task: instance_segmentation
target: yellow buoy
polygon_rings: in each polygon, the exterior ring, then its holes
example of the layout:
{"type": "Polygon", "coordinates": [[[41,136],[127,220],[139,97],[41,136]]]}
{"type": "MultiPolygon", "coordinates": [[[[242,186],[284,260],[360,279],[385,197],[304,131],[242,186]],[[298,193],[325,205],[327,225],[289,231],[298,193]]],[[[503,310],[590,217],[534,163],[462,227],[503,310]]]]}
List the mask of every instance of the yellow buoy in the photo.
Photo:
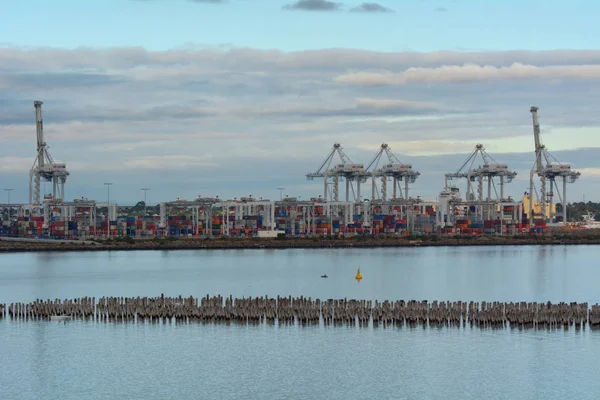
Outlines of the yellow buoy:
{"type": "Polygon", "coordinates": [[[362,279],[361,271],[360,273],[360,269],[359,267],[355,278],[358,282],[359,281],[362,279]]]}

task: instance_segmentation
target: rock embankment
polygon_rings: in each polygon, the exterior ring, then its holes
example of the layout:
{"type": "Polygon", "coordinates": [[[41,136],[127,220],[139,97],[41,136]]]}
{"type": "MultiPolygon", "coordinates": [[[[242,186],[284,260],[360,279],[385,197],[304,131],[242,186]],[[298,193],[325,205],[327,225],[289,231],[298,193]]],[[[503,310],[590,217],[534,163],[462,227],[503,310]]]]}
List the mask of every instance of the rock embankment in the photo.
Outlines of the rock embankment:
{"type": "Polygon", "coordinates": [[[279,249],[302,248],[357,248],[433,246],[482,246],[515,245],[600,245],[600,239],[580,237],[555,239],[549,238],[526,238],[478,237],[476,238],[445,238],[418,240],[408,240],[401,238],[324,239],[287,239],[283,240],[269,239],[221,239],[137,240],[116,240],[80,243],[76,240],[62,243],[46,243],[42,241],[28,242],[0,241],[0,252],[78,251],[136,250],[163,250],[202,249],[206,250],[215,249],[279,249]]]}

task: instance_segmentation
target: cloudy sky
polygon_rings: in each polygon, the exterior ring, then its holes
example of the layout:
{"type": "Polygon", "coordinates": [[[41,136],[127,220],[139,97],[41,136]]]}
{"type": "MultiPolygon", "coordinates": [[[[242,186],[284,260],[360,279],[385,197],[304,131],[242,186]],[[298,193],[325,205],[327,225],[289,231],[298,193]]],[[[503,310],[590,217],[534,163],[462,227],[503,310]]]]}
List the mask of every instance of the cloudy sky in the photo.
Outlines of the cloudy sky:
{"type": "Polygon", "coordinates": [[[412,194],[434,199],[443,185],[443,173],[456,171],[479,142],[496,161],[509,164],[519,175],[507,188],[508,193],[519,198],[528,185],[529,173],[534,161],[530,105],[538,106],[544,144],[556,158],[583,172],[580,180],[569,186],[570,200],[600,200],[600,24],[596,23],[600,3],[586,1],[550,2],[541,0],[489,2],[466,0],[380,1],[376,3],[275,0],[32,0],[4,5],[0,17],[0,187],[13,189],[11,202],[27,201],[28,173],[36,154],[34,100],[42,100],[46,138],[55,161],[65,162],[71,174],[67,184],[67,197],[106,199],[105,182],[113,182],[110,197],[126,205],[143,198],[142,188],[150,188],[148,202],[219,195],[228,198],[249,195],[279,198],[278,187],[285,187],[285,194],[308,197],[322,193],[322,181],[307,181],[305,175],[316,170],[337,141],[353,162],[368,164],[384,141],[402,162],[410,163],[422,174],[412,188],[412,194]]]}

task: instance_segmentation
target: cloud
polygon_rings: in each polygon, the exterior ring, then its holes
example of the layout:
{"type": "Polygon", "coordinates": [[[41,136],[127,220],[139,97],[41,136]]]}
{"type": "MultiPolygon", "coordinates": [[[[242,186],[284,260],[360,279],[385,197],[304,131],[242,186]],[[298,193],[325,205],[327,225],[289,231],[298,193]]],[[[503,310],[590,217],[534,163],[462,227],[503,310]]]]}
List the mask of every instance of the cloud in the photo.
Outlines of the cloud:
{"type": "MultiPolygon", "coordinates": [[[[399,149],[404,155],[413,156],[424,156],[444,154],[468,153],[473,151],[473,144],[466,141],[454,141],[432,140],[408,140],[410,141],[392,142],[387,143],[390,149],[399,149]]],[[[358,144],[358,148],[375,152],[379,150],[379,147],[371,143],[358,144]]]]}
{"type": "Polygon", "coordinates": [[[407,109],[428,109],[432,110],[438,107],[433,103],[419,102],[402,100],[394,99],[384,99],[362,98],[357,98],[356,103],[358,108],[371,109],[380,109],[380,110],[404,108],[407,109]]]}
{"type": "MultiPolygon", "coordinates": [[[[79,48],[75,49],[0,47],[0,70],[4,73],[11,72],[15,75],[27,73],[99,73],[113,77],[123,77],[136,81],[151,81],[156,78],[180,78],[179,81],[188,82],[193,78],[193,82],[209,86],[214,75],[236,79],[251,75],[257,78],[267,78],[271,68],[289,72],[303,70],[315,71],[349,69],[379,69],[392,71],[405,70],[411,67],[433,68],[445,66],[484,65],[498,67],[509,66],[513,63],[542,67],[549,66],[575,66],[600,64],[600,50],[509,51],[487,52],[468,52],[442,51],[425,53],[417,52],[380,52],[355,49],[329,49],[288,52],[277,50],[263,50],[222,45],[215,47],[205,47],[191,46],[163,51],[150,51],[141,47],[112,48],[106,49],[79,48]]],[[[160,81],[151,83],[160,85],[160,81]]]]}
{"type": "Polygon", "coordinates": [[[382,142],[390,144],[398,158],[411,164],[422,173],[412,192],[433,199],[443,183],[443,173],[458,169],[476,143],[483,143],[492,155],[519,171],[528,171],[534,163],[530,105],[539,105],[543,141],[557,159],[574,161],[573,167],[587,172],[573,187],[572,199],[585,185],[588,198],[592,197],[594,170],[600,168],[600,148],[599,130],[600,82],[596,76],[600,51],[584,50],[472,52],[375,52],[352,49],[331,49],[291,52],[223,46],[213,47],[190,46],[163,51],[150,51],[141,47],[100,49],[86,48],[71,49],[0,47],[0,169],[4,184],[15,189],[15,200],[21,187],[26,196],[28,173],[35,154],[35,117],[33,100],[43,100],[45,138],[53,158],[66,162],[70,174],[67,185],[68,198],[104,196],[101,180],[115,181],[115,196],[136,200],[140,190],[131,183],[152,187],[153,200],[167,200],[177,196],[191,198],[200,193],[234,197],[249,193],[278,199],[277,187],[287,187],[289,195],[315,196],[314,188],[306,182],[305,174],[317,169],[335,141],[343,144],[345,152],[356,162],[369,163],[382,142]]]}
{"type": "Polygon", "coordinates": [[[5,75],[0,85],[10,86],[17,85],[29,89],[51,89],[55,87],[60,87],[70,89],[85,87],[91,87],[122,84],[126,80],[121,77],[98,73],[85,73],[71,72],[45,73],[41,72],[39,73],[10,73],[5,75]]]}
{"type": "Polygon", "coordinates": [[[354,73],[349,73],[335,77],[334,81],[338,83],[350,85],[363,86],[371,86],[392,85],[401,81],[398,76],[389,72],[356,72],[354,73]]]}
{"type": "Polygon", "coordinates": [[[448,10],[447,8],[443,7],[437,7],[436,10],[438,12],[447,12],[448,10]]]}
{"type": "Polygon", "coordinates": [[[100,153],[130,152],[137,151],[149,148],[157,148],[160,152],[160,148],[164,148],[169,146],[170,141],[153,140],[155,141],[122,142],[120,143],[105,143],[97,147],[91,148],[90,147],[90,151],[100,153]]]}
{"type": "Polygon", "coordinates": [[[341,9],[342,5],[343,4],[325,0],[299,0],[292,4],[285,5],[282,9],[289,10],[293,10],[316,11],[336,11],[341,9]]]}
{"type": "Polygon", "coordinates": [[[394,11],[377,3],[363,3],[358,6],[355,7],[350,10],[351,12],[368,13],[393,13],[394,11]]]}
{"type": "Polygon", "coordinates": [[[14,157],[8,156],[6,157],[0,157],[0,171],[7,173],[12,172],[23,172],[30,170],[35,160],[35,157],[14,157]]]}
{"type": "Polygon", "coordinates": [[[578,170],[584,177],[587,177],[600,178],[600,168],[582,168],[578,170]]]}
{"type": "Polygon", "coordinates": [[[189,155],[181,154],[179,155],[147,156],[136,157],[125,160],[124,165],[126,167],[132,168],[155,169],[177,169],[193,167],[213,167],[218,165],[213,162],[208,161],[209,157],[197,157],[189,155]]]}
{"type": "Polygon", "coordinates": [[[240,112],[249,117],[261,118],[266,116],[286,118],[295,117],[325,118],[334,117],[357,117],[374,116],[378,117],[389,116],[394,116],[398,117],[416,115],[430,114],[440,112],[453,113],[458,111],[449,108],[445,108],[432,103],[394,99],[357,98],[353,107],[312,106],[292,107],[286,107],[282,106],[271,109],[264,109],[258,112],[252,108],[240,112]]]}
{"type": "MultiPolygon", "coordinates": [[[[198,167],[217,167],[216,163],[211,161],[211,157],[207,156],[194,156],[186,154],[180,154],[178,155],[144,156],[125,157],[121,160],[113,161],[109,163],[103,162],[97,163],[86,161],[82,159],[75,161],[66,161],[56,159],[55,162],[66,162],[68,171],[77,171],[77,173],[97,171],[124,171],[128,169],[143,170],[173,170],[198,167]]],[[[24,173],[29,171],[34,163],[35,158],[27,157],[12,157],[0,157],[0,172],[7,173],[24,173]]],[[[114,146],[113,151],[122,151],[127,150],[114,146]]]]}
{"type": "Polygon", "coordinates": [[[384,72],[354,72],[335,77],[335,81],[339,83],[362,86],[399,85],[414,83],[465,83],[470,82],[518,80],[543,80],[566,79],[600,79],[600,65],[578,65],[544,66],[525,65],[520,63],[514,63],[509,66],[502,66],[498,67],[489,65],[482,66],[473,64],[446,66],[435,68],[412,67],[400,73],[384,72]]]}

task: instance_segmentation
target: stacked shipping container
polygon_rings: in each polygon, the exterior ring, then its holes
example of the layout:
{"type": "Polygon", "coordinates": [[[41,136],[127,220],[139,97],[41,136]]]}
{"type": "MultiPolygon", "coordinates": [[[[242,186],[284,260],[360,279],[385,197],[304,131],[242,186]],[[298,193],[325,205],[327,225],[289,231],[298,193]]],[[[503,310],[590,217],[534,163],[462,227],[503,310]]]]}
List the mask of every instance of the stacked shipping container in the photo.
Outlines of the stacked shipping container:
{"type": "MultiPolygon", "coordinates": [[[[75,237],[104,236],[110,232],[110,236],[152,237],[159,235],[186,236],[222,236],[228,227],[230,236],[243,237],[255,236],[258,231],[265,229],[262,215],[246,215],[238,218],[229,210],[222,215],[213,215],[210,225],[201,216],[199,221],[195,222],[191,214],[180,210],[179,214],[168,216],[168,226],[163,230],[158,228],[158,217],[146,216],[118,216],[115,221],[108,221],[101,215],[93,222],[88,209],[78,207],[74,216],[68,220],[58,215],[58,210],[51,210],[53,215],[49,221],[47,231],[43,229],[43,217],[19,217],[12,221],[1,222],[0,234],[16,236],[32,236],[44,234],[54,237],[75,237]]],[[[404,206],[392,206],[389,216],[376,209],[370,225],[365,225],[362,215],[357,214],[352,216],[352,222],[346,226],[343,214],[324,216],[322,207],[317,207],[313,226],[308,226],[302,215],[302,207],[286,206],[275,209],[275,229],[280,230],[291,236],[302,236],[308,231],[314,232],[318,235],[332,235],[336,236],[364,234],[387,235],[404,235],[410,232],[415,232],[427,234],[436,232],[435,224],[436,212],[433,206],[417,206],[409,210],[404,206]],[[407,211],[410,215],[410,220],[406,220],[407,211]]],[[[505,206],[502,211],[502,219],[478,220],[477,215],[469,215],[457,220],[455,226],[441,229],[442,234],[476,235],[519,234],[527,233],[542,234],[549,230],[544,220],[535,220],[535,225],[531,228],[525,214],[522,221],[513,221],[515,209],[511,206],[505,206]]]]}

